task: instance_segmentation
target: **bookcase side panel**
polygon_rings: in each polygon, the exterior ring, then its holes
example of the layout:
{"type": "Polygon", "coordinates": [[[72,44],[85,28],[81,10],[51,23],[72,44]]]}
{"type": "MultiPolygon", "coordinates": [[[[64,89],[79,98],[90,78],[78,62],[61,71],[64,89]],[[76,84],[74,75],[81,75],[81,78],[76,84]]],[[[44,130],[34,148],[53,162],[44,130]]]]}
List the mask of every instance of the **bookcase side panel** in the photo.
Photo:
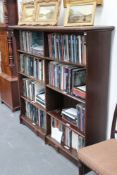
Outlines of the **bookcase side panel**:
{"type": "Polygon", "coordinates": [[[87,88],[87,97],[86,110],[87,108],[86,114],[87,112],[86,131],[87,136],[86,139],[86,144],[89,145],[103,140],[106,139],[107,119],[108,96],[109,80],[110,57],[111,43],[111,31],[91,31],[93,32],[88,32],[87,37],[87,88]]]}

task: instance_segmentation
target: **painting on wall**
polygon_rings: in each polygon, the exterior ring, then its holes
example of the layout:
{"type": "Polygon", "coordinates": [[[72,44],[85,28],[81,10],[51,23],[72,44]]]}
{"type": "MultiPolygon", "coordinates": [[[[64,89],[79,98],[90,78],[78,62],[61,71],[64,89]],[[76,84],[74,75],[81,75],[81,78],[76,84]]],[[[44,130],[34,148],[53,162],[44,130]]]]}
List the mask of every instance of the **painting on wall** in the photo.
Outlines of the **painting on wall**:
{"type": "Polygon", "coordinates": [[[4,22],[4,8],[3,1],[0,0],[0,24],[3,24],[4,22]]]}
{"type": "Polygon", "coordinates": [[[35,24],[38,25],[36,24],[41,25],[56,25],[58,20],[59,10],[59,2],[50,2],[52,1],[47,2],[43,2],[43,3],[39,1],[36,1],[35,4],[36,9],[35,24]]]}
{"type": "MultiPolygon", "coordinates": [[[[67,7],[67,4],[74,3],[87,3],[92,1],[90,0],[64,0],[64,7],[67,7]]],[[[103,4],[103,0],[96,0],[97,5],[102,5],[103,4]]]]}
{"type": "Polygon", "coordinates": [[[89,3],[80,3],[76,5],[77,4],[71,4],[67,5],[67,9],[65,17],[64,26],[77,26],[92,25],[94,24],[94,19],[96,6],[96,2],[91,2],[89,3]]]}
{"type": "Polygon", "coordinates": [[[32,25],[34,21],[34,13],[35,9],[34,6],[34,2],[32,1],[28,2],[23,2],[22,4],[22,8],[21,15],[19,19],[19,23],[17,24],[22,25],[32,25]]]}

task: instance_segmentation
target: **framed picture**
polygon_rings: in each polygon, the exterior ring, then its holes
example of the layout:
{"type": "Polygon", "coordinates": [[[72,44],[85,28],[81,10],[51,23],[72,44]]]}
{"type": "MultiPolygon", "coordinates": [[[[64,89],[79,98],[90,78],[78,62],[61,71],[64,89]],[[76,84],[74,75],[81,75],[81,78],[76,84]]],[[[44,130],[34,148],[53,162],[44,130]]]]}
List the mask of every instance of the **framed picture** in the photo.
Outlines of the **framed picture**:
{"type": "Polygon", "coordinates": [[[5,21],[4,20],[4,7],[3,0],[0,0],[0,26],[2,23],[3,25],[5,21]]]}
{"type": "Polygon", "coordinates": [[[21,14],[20,19],[18,24],[21,25],[32,25],[33,24],[35,15],[34,14],[35,10],[34,5],[34,1],[29,1],[31,2],[26,2],[22,3],[21,12],[21,14]]]}
{"type": "Polygon", "coordinates": [[[96,2],[91,2],[87,3],[84,3],[80,4],[80,3],[76,5],[77,4],[71,4],[67,5],[67,9],[65,17],[64,26],[80,26],[89,25],[93,25],[94,21],[95,12],[96,6],[96,2]]]}
{"type": "Polygon", "coordinates": [[[53,2],[49,0],[45,0],[45,2],[43,1],[44,2],[40,2],[40,0],[37,0],[35,3],[36,11],[35,20],[35,24],[38,25],[56,25],[58,20],[59,11],[60,3],[57,1],[56,3],[55,1],[53,2]]]}
{"type": "MultiPolygon", "coordinates": [[[[67,7],[67,4],[76,3],[87,3],[91,1],[92,0],[64,0],[64,7],[67,7]]],[[[96,4],[98,5],[102,5],[103,4],[103,0],[96,0],[96,4]]]]}

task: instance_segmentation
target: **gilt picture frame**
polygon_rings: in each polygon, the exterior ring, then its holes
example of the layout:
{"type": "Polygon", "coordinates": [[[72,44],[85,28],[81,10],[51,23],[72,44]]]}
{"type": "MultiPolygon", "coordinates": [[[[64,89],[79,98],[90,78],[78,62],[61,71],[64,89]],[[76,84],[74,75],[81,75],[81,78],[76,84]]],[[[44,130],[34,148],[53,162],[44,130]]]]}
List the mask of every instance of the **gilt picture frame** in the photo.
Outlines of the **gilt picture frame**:
{"type": "Polygon", "coordinates": [[[23,2],[22,4],[21,11],[21,15],[20,19],[18,23],[18,25],[33,25],[34,20],[35,16],[34,12],[35,14],[35,10],[34,1],[29,1],[31,2],[23,2]]]}
{"type": "Polygon", "coordinates": [[[3,24],[4,22],[4,8],[3,1],[0,0],[0,24],[3,24]]]}
{"type": "Polygon", "coordinates": [[[60,3],[59,1],[55,1],[45,0],[42,2],[42,0],[37,0],[35,3],[36,12],[35,17],[35,25],[57,25],[59,12],[60,3]]]}
{"type": "MultiPolygon", "coordinates": [[[[67,4],[71,4],[71,3],[87,3],[90,2],[91,0],[64,0],[64,7],[67,7],[67,4]]],[[[103,5],[103,0],[96,0],[96,3],[97,5],[103,5]]],[[[93,1],[93,0],[92,0],[93,1]]]]}
{"type": "Polygon", "coordinates": [[[94,24],[94,20],[96,7],[96,2],[88,2],[90,3],[85,3],[71,4],[67,5],[67,8],[65,16],[64,25],[65,26],[86,26],[84,25],[90,26],[94,24]]]}

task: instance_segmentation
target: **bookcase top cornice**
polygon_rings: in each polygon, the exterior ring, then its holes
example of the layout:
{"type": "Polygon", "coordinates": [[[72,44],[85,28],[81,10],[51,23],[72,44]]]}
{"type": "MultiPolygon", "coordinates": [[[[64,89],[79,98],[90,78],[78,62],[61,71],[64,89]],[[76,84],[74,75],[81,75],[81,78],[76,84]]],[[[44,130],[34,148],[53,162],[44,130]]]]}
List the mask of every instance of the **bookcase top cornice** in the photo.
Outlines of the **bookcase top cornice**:
{"type": "Polygon", "coordinates": [[[85,31],[102,31],[107,30],[105,31],[110,30],[110,31],[114,30],[114,26],[92,26],[76,27],[71,27],[55,26],[23,26],[15,25],[13,26],[9,26],[9,29],[20,30],[31,30],[38,31],[36,30],[40,31],[44,31],[47,32],[45,31],[56,32],[61,32],[59,31],[63,32],[61,31],[65,32],[69,31],[70,32],[76,32],[80,31],[78,32],[82,31],[80,32],[85,31]]]}

